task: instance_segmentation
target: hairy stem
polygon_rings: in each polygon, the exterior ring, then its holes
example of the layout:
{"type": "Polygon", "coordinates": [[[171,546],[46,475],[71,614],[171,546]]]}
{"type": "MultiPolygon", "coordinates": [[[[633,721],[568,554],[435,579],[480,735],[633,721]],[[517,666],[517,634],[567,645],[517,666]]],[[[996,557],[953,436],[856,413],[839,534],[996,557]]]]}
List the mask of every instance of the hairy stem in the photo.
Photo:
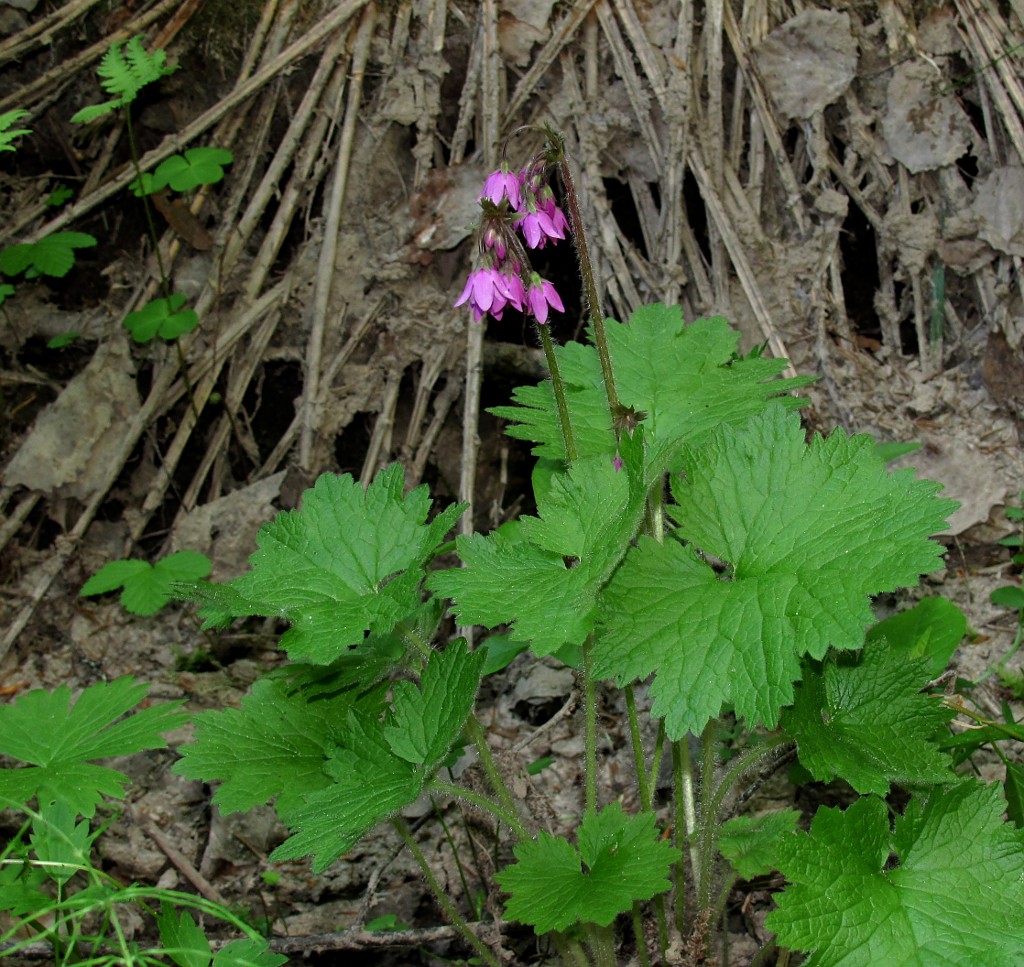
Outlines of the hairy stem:
{"type": "Polygon", "coordinates": [[[562,434],[567,462],[571,464],[575,462],[578,455],[571,423],[564,385],[554,350],[553,341],[547,326],[538,324],[539,333],[549,372],[562,434]]]}
{"type": "Polygon", "coordinates": [[[499,962],[469,927],[441,887],[421,850],[402,819],[397,817],[392,819],[392,824],[406,844],[420,868],[437,902],[450,921],[485,963],[493,967],[501,967],[499,962]]]}
{"type": "Polygon", "coordinates": [[[588,637],[583,646],[583,691],[585,736],[585,808],[587,815],[596,812],[597,797],[596,782],[596,694],[595,683],[592,672],[592,637],[588,637]]]}
{"type": "Polygon", "coordinates": [[[483,729],[474,715],[469,715],[465,727],[478,752],[482,766],[495,793],[498,797],[506,815],[506,820],[519,839],[529,838],[529,832],[519,817],[518,808],[492,757],[483,729]]]}

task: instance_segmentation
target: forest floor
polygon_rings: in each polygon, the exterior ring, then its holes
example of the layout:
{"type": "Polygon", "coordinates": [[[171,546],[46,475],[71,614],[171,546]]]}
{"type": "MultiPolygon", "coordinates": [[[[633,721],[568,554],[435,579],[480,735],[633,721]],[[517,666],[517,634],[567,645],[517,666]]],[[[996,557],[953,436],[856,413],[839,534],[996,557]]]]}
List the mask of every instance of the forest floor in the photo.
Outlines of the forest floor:
{"type": "MultiPolygon", "coordinates": [[[[262,671],[281,663],[274,622],[203,633],[192,608],[174,603],[149,618],[128,614],[115,596],[81,598],[82,584],[108,561],[196,549],[211,558],[216,581],[242,574],[259,528],[328,470],[364,479],[400,460],[410,487],[426,482],[437,505],[469,499],[466,525],[485,531],[532,508],[529,446],[509,438],[487,408],[508,403],[513,386],[543,379],[542,354],[521,315],[477,326],[453,304],[472,265],[478,194],[501,140],[519,125],[550,121],[564,131],[584,200],[608,315],[622,319],[644,302],[680,303],[686,320],[720,313],[740,328],[744,350],[759,345],[819,380],[806,390],[808,431],[848,430],[923,446],[901,460],[962,504],[945,535],[946,566],[914,591],[878,601],[881,615],[943,594],[965,611],[971,630],[955,659],[961,676],[974,679],[1011,649],[1018,616],[989,602],[992,589],[1021,581],[999,539],[1013,530],[1003,514],[1024,489],[1021,259],[1024,254],[1024,108],[1020,5],[1004,16],[983,2],[823,5],[744,2],[662,4],[651,0],[339,2],[0,0],[0,112],[23,108],[17,151],[0,153],[0,248],[72,229],[98,238],[62,277],[14,278],[0,308],[0,691],[13,700],[32,688],[80,687],[130,674],[150,685],[152,699],[185,699],[192,710],[233,706],[262,671]],[[112,41],[138,35],[179,67],[130,106],[143,169],[191,145],[216,145],[234,154],[224,181],[161,203],[156,227],[162,266],[199,315],[200,327],[175,341],[133,342],[122,320],[159,293],[159,271],[144,210],[127,186],[134,176],[123,113],[72,125],[75,111],[104,99],[94,70],[112,41]]],[[[123,880],[200,890],[303,945],[386,914],[420,931],[395,952],[347,950],[345,963],[414,963],[456,953],[415,867],[393,833],[371,837],[320,876],[303,863],[267,863],[284,832],[269,808],[222,817],[204,786],[167,771],[189,729],[170,734],[171,749],[119,763],[133,779],[127,804],[100,842],[105,869],[123,880]]],[[[555,757],[544,787],[554,810],[577,793],[580,737],[572,715],[547,722],[572,696],[572,673],[520,659],[480,696],[497,743],[545,726],[532,755],[555,757]]],[[[567,296],[551,331],[559,342],[584,338],[574,257],[566,246],[544,250],[536,267],[567,296]]],[[[622,708],[603,708],[610,775],[626,752],[622,708]]],[[[734,917],[736,963],[760,941],[758,914],[734,917]]],[[[993,711],[1022,692],[992,676],[973,698],[993,711]]],[[[542,143],[532,128],[510,140],[509,161],[521,165],[542,143]]],[[[457,897],[461,874],[446,845],[430,858],[457,897]]]]}

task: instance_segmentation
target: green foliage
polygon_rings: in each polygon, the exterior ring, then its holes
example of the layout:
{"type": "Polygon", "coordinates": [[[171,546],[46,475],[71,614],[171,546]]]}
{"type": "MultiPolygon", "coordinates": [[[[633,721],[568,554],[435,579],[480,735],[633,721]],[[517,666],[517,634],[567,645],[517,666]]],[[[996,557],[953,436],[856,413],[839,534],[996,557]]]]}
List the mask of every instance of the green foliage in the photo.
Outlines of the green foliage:
{"type": "Polygon", "coordinates": [[[555,475],[548,490],[538,497],[538,518],[527,517],[488,536],[458,536],[455,546],[466,567],[435,572],[427,582],[431,590],[453,599],[455,613],[462,624],[496,625],[509,622],[511,640],[529,642],[536,655],[550,655],[566,644],[581,644],[593,630],[598,595],[623,555],[643,513],[646,490],[638,478],[642,458],[641,433],[622,443],[629,472],[617,472],[608,455],[579,459],[566,474],[555,475]]]}
{"type": "Polygon", "coordinates": [[[229,151],[214,147],[200,147],[186,150],[184,155],[175,155],[168,158],[159,165],[154,173],[154,191],[167,186],[178,192],[185,192],[200,186],[217,183],[224,178],[224,166],[233,162],[233,154],[229,151]]]}
{"type": "Polygon", "coordinates": [[[12,142],[19,136],[31,133],[31,129],[15,129],[11,130],[12,126],[24,117],[29,116],[29,111],[15,109],[0,114],[0,152],[17,150],[12,142]]]}
{"type": "Polygon", "coordinates": [[[125,327],[130,331],[135,342],[148,343],[158,336],[168,340],[173,340],[195,328],[199,321],[197,313],[191,309],[182,309],[185,299],[184,295],[176,294],[166,298],[156,298],[141,309],[128,313],[124,321],[125,327]]]}
{"type": "Polygon", "coordinates": [[[54,233],[35,242],[18,244],[0,250],[0,271],[13,276],[24,272],[27,280],[43,275],[54,277],[64,277],[75,264],[75,249],[97,246],[97,238],[85,233],[68,231],[54,233]]]}
{"type": "Polygon", "coordinates": [[[933,679],[939,677],[946,668],[956,648],[967,631],[967,618],[957,606],[943,596],[925,598],[912,608],[894,615],[874,625],[866,634],[867,642],[885,642],[907,659],[927,659],[927,672],[933,679]]]}
{"type": "Polygon", "coordinates": [[[66,185],[60,184],[45,198],[45,204],[50,207],[60,207],[73,197],[74,193],[72,189],[66,185]]]}
{"type": "MultiPolygon", "coordinates": [[[[767,400],[780,396],[781,406],[798,407],[806,401],[782,394],[813,381],[807,378],[775,379],[785,367],[785,360],[735,357],[740,335],[721,317],[699,320],[684,327],[680,307],[657,304],[639,308],[625,325],[611,320],[605,321],[621,404],[647,413],[644,423],[648,439],[647,466],[660,473],[683,443],[696,443],[719,424],[738,424],[762,410],[767,400]]],[[[577,446],[581,457],[610,455],[616,449],[597,351],[593,346],[571,343],[555,349],[567,391],[577,446]]],[[[536,442],[535,454],[559,461],[565,459],[550,381],[531,387],[521,387],[512,394],[519,406],[494,408],[489,412],[517,422],[506,430],[510,436],[536,442]]]]}
{"type": "Polygon", "coordinates": [[[617,915],[630,909],[634,900],[647,900],[669,888],[669,867],[681,856],[678,850],[659,839],[651,812],[629,818],[618,803],[612,803],[599,813],[588,813],[578,830],[578,849],[565,839],[541,831],[535,840],[522,842],[515,848],[516,863],[495,875],[495,880],[510,896],[505,917],[532,925],[538,934],[565,929],[578,922],[608,925],[617,915]]]}
{"type": "Polygon", "coordinates": [[[888,794],[891,781],[906,785],[952,782],[949,760],[931,742],[936,732],[956,714],[941,703],[940,698],[919,692],[929,678],[924,661],[910,659],[877,641],[866,646],[860,656],[832,653],[820,667],[808,669],[796,691],[793,707],[783,712],[782,727],[796,740],[801,763],[816,780],[826,782],[841,776],[859,793],[888,794]]]}
{"type": "Polygon", "coordinates": [[[286,617],[293,625],[280,641],[291,657],[325,665],[362,643],[367,633],[390,633],[398,623],[412,621],[423,606],[419,588],[425,565],[464,508],[452,505],[426,524],[431,501],[424,485],[402,498],[404,475],[399,465],[383,469],[365,490],[349,475],[323,475],[304,496],[301,511],[285,511],[258,532],[258,551],[249,559],[253,570],[224,586],[202,585],[190,592],[202,602],[201,612],[207,627],[224,627],[236,616],[257,615],[286,617]]]}
{"type": "Polygon", "coordinates": [[[186,716],[175,711],[182,703],[165,703],[136,711],[129,718],[121,718],[144,701],[148,688],[127,676],[108,683],[100,683],[84,690],[74,702],[66,685],[51,692],[31,691],[11,705],[0,707],[0,753],[30,766],[0,769],[0,800],[10,803],[28,803],[37,797],[42,805],[53,799],[63,802],[73,813],[91,817],[103,796],[121,797],[128,778],[117,770],[94,764],[91,760],[131,754],[142,750],[166,747],[161,733],[182,724],[186,716]]]}
{"type": "Polygon", "coordinates": [[[174,72],[177,68],[166,66],[166,54],[162,49],[151,53],[144,49],[141,36],[136,36],[125,42],[116,41],[104,56],[97,70],[101,85],[107,93],[114,96],[112,100],[84,108],[71,117],[71,122],[86,123],[130,104],[144,87],[174,72]]]}
{"type": "Polygon", "coordinates": [[[417,685],[409,681],[396,682],[386,709],[379,693],[359,702],[349,694],[333,700],[308,702],[276,684],[258,683],[240,711],[208,712],[198,718],[196,741],[183,750],[184,757],[176,769],[189,777],[223,781],[216,800],[227,810],[246,808],[276,795],[275,809],[295,834],[271,856],[275,861],[314,854],[314,869],[320,871],[349,849],[371,827],[414,802],[447,756],[471,711],[479,683],[483,653],[468,653],[464,640],[455,642],[443,652],[431,653],[417,685]]]}
{"type": "Polygon", "coordinates": [[[719,836],[719,850],[731,864],[739,876],[749,880],[769,873],[775,869],[780,841],[794,832],[800,817],[798,811],[786,809],[755,817],[741,816],[734,817],[723,824],[719,836]]]}
{"type": "Polygon", "coordinates": [[[672,478],[672,491],[679,507],[670,511],[680,524],[663,544],[642,536],[607,586],[601,617],[604,632],[594,644],[595,674],[625,683],[655,673],[653,714],[664,717],[670,738],[699,731],[730,701],[749,724],[776,725],[780,708],[791,703],[802,656],[820,659],[830,645],[840,649],[858,649],[871,618],[870,595],[915,583],[919,574],[936,568],[943,549],[926,536],[942,529],[955,503],[934,498],[938,485],[915,480],[910,469],[888,475],[877,460],[870,436],[848,437],[840,430],[806,444],[798,418],[775,403],[740,427],[720,426],[700,445],[683,450],[684,477],[672,478]],[[726,563],[721,575],[705,559],[708,554],[726,563]]]}
{"type": "Polygon", "coordinates": [[[75,342],[80,337],[80,333],[74,331],[70,331],[50,338],[47,342],[47,348],[52,349],[63,349],[75,342]]]}
{"type": "Polygon", "coordinates": [[[146,616],[154,614],[175,598],[175,585],[184,582],[194,582],[210,574],[211,563],[206,556],[194,551],[184,550],[170,554],[153,565],[141,560],[122,560],[110,562],[87,580],[80,591],[80,596],[94,596],[123,588],[120,599],[123,607],[131,613],[146,616]]]}
{"type": "Polygon", "coordinates": [[[6,300],[6,299],[15,294],[16,290],[12,285],[4,283],[0,283],[0,306],[2,306],[6,300]]]}
{"type": "Polygon", "coordinates": [[[806,967],[856,967],[883,964],[959,965],[981,961],[988,967],[1018,965],[1024,940],[1024,921],[1019,914],[1024,902],[1024,833],[1001,820],[1005,805],[997,788],[965,780],[949,789],[914,799],[891,829],[885,801],[872,797],[861,798],[845,810],[820,808],[808,833],[798,831],[779,844],[778,867],[790,884],[776,899],[777,909],[769,914],[766,923],[783,945],[810,952],[806,967]]]}
{"type": "Polygon", "coordinates": [[[287,962],[287,958],[269,951],[267,941],[250,937],[233,941],[215,952],[205,933],[187,910],[179,909],[165,902],[157,919],[161,944],[167,956],[180,967],[278,967],[287,962]]]}

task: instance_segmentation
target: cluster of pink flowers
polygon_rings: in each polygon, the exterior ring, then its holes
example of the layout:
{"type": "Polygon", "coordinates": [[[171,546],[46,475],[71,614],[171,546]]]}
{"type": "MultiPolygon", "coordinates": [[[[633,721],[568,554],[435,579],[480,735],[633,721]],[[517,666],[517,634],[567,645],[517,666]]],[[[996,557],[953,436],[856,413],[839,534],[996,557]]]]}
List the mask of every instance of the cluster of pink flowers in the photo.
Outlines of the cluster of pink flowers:
{"type": "Polygon", "coordinates": [[[536,272],[524,272],[525,253],[515,231],[520,232],[527,248],[540,249],[548,243],[564,239],[568,224],[564,214],[555,202],[552,190],[543,182],[543,165],[534,165],[516,173],[503,164],[487,177],[480,199],[484,214],[484,225],[480,237],[481,256],[479,267],[471,273],[456,306],[468,304],[475,322],[480,322],[486,313],[501,321],[503,310],[508,306],[531,315],[541,324],[546,324],[550,309],[564,312],[564,305],[553,284],[541,278],[536,272]]]}

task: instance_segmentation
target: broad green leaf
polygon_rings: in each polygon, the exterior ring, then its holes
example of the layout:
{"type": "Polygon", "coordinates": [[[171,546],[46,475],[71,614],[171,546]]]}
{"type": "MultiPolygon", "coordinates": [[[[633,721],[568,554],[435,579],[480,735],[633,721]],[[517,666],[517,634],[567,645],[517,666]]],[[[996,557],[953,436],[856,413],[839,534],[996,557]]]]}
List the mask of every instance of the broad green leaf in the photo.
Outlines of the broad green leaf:
{"type": "Polygon", "coordinates": [[[261,528],[256,541],[260,549],[250,557],[251,571],[226,585],[199,585],[191,592],[204,603],[200,612],[208,626],[226,626],[233,618],[246,615],[281,616],[293,623],[280,642],[292,657],[326,665],[363,641],[367,632],[386,634],[422,607],[420,586],[424,566],[466,505],[451,506],[425,525],[431,502],[425,485],[403,497],[404,479],[402,468],[397,464],[380,471],[366,490],[349,475],[323,474],[304,496],[300,510],[283,512],[261,528]]]}
{"type": "MultiPolygon", "coordinates": [[[[682,442],[697,442],[720,423],[737,423],[762,410],[768,400],[814,380],[807,378],[776,380],[786,365],[785,360],[735,357],[739,334],[720,316],[684,325],[680,307],[655,304],[635,310],[627,324],[606,320],[606,331],[614,367],[617,391],[622,404],[647,413],[648,464],[660,468],[682,442]]],[[[615,445],[599,359],[594,346],[571,343],[555,349],[566,386],[579,455],[597,456],[614,451],[615,445]]],[[[538,443],[534,450],[538,456],[565,460],[550,381],[531,387],[521,387],[512,394],[517,406],[493,408],[490,412],[516,422],[507,429],[508,435],[538,443]]],[[[805,401],[786,397],[784,406],[801,406],[805,401]]]]}
{"type": "Polygon", "coordinates": [[[948,756],[940,753],[931,739],[956,713],[941,703],[941,696],[922,694],[920,690],[929,678],[926,664],[890,648],[883,642],[867,643],[860,657],[847,653],[830,655],[821,668],[809,668],[797,689],[793,707],[782,712],[781,725],[797,742],[800,762],[816,780],[826,782],[841,776],[859,793],[888,794],[891,784],[948,783],[955,779],[948,756]]]}
{"type": "Polygon", "coordinates": [[[184,192],[202,185],[218,183],[224,176],[224,166],[234,161],[231,151],[213,147],[200,147],[186,150],[184,155],[174,155],[164,160],[157,168],[148,187],[144,184],[144,188],[147,194],[168,185],[175,191],[184,192]]]}
{"type": "Polygon", "coordinates": [[[419,687],[408,681],[397,682],[393,689],[394,721],[384,727],[384,735],[394,754],[408,762],[430,768],[446,756],[471,710],[478,690],[484,656],[482,652],[468,653],[465,639],[459,639],[449,645],[443,653],[434,653],[424,669],[419,687]]]}
{"type": "Polygon", "coordinates": [[[214,954],[212,967],[280,967],[288,962],[288,957],[270,950],[268,941],[260,939],[246,938],[230,942],[214,954]]]}
{"type": "Polygon", "coordinates": [[[1001,820],[1005,805],[997,787],[967,780],[951,789],[933,792],[925,801],[915,798],[891,831],[886,802],[865,796],[845,810],[822,808],[817,812],[809,833],[798,831],[778,845],[778,867],[790,883],[776,898],[777,909],[768,914],[766,925],[777,934],[779,945],[810,952],[804,967],[874,967],[881,964],[950,967],[977,964],[993,967],[1019,965],[1024,936],[1024,833],[1001,820]]]}
{"type": "Polygon", "coordinates": [[[718,841],[719,850],[735,869],[739,876],[747,880],[767,874],[776,869],[776,852],[778,841],[793,832],[800,817],[796,810],[785,809],[758,816],[737,816],[722,824],[718,841]]]}
{"type": "Polygon", "coordinates": [[[681,853],[658,837],[653,813],[628,817],[618,803],[612,803],[599,813],[589,813],[578,830],[578,849],[566,840],[541,831],[535,840],[520,843],[514,850],[517,862],[496,874],[495,879],[504,891],[511,895],[505,911],[506,918],[532,925],[538,934],[565,929],[578,922],[608,925],[617,915],[630,909],[634,900],[646,900],[670,888],[669,873],[671,865],[681,853]]]}
{"type": "Polygon", "coordinates": [[[30,129],[11,129],[12,125],[16,123],[22,118],[28,116],[29,112],[25,110],[15,109],[0,114],[0,151],[15,151],[16,149],[13,143],[14,139],[22,135],[31,133],[30,129]]]}
{"type": "Polygon", "coordinates": [[[593,629],[597,597],[639,526],[646,489],[640,480],[643,436],[638,430],[633,439],[623,438],[622,449],[627,466],[617,473],[609,453],[576,461],[568,472],[553,476],[546,492],[538,498],[538,517],[521,517],[516,526],[488,534],[457,537],[456,548],[466,567],[432,573],[427,583],[432,590],[453,600],[453,610],[462,624],[512,624],[508,636],[514,641],[527,641],[536,655],[549,655],[566,644],[581,645],[593,629]]]}
{"type": "Polygon", "coordinates": [[[126,676],[109,683],[99,683],[84,690],[72,704],[70,690],[64,685],[52,692],[38,690],[30,692],[11,705],[0,707],[0,753],[33,765],[17,769],[0,769],[0,797],[26,803],[36,795],[64,801],[80,815],[91,817],[103,794],[120,798],[128,778],[116,770],[91,764],[89,760],[123,755],[167,746],[160,733],[180,726],[188,717],[175,711],[182,702],[164,703],[146,708],[125,719],[120,718],[143,700],[149,688],[126,676]]]}
{"type": "Polygon", "coordinates": [[[212,800],[223,813],[247,810],[278,796],[278,808],[285,812],[300,804],[302,796],[330,784],[323,768],[343,734],[346,717],[353,704],[352,695],[308,701],[302,692],[295,692],[285,681],[257,681],[238,709],[204,712],[195,717],[195,740],[181,749],[182,759],[174,765],[173,771],[194,779],[207,781],[222,780],[212,800]]]}
{"type": "Polygon", "coordinates": [[[84,123],[100,117],[132,102],[143,87],[173,72],[176,68],[166,66],[166,53],[162,49],[149,53],[142,45],[142,36],[134,36],[126,42],[116,41],[106,53],[97,69],[101,84],[108,94],[115,95],[113,100],[84,108],[72,116],[71,122],[84,123]]]}
{"type": "Polygon", "coordinates": [[[175,294],[167,298],[156,298],[141,309],[128,313],[124,320],[124,325],[131,333],[134,340],[139,343],[146,343],[158,336],[168,340],[173,340],[195,328],[199,322],[198,314],[193,309],[182,309],[186,297],[181,294],[175,294]]]}
{"type": "Polygon", "coordinates": [[[91,235],[79,232],[56,232],[35,242],[14,245],[0,251],[0,270],[9,275],[15,275],[25,272],[27,278],[35,278],[41,275],[64,277],[75,264],[75,249],[97,246],[97,239],[91,235]]]}
{"type": "Polygon", "coordinates": [[[373,826],[414,802],[422,789],[427,774],[394,755],[377,722],[366,722],[350,712],[347,723],[344,749],[339,747],[324,768],[333,781],[330,786],[304,796],[302,803],[287,810],[277,807],[282,820],[296,833],[273,852],[271,860],[295,859],[313,854],[313,872],[320,872],[349,849],[373,826]]]}
{"type": "Polygon", "coordinates": [[[883,620],[868,630],[866,637],[867,642],[883,640],[908,658],[926,658],[928,676],[934,680],[945,670],[953,653],[967,631],[967,618],[957,606],[943,596],[924,598],[912,608],[883,620]]]}
{"type": "Polygon", "coordinates": [[[457,739],[470,712],[479,684],[483,653],[467,653],[465,641],[459,639],[442,652],[432,652],[421,677],[420,688],[403,680],[393,688],[393,710],[389,721],[382,724],[377,715],[360,710],[350,711],[342,724],[344,733],[323,767],[331,781],[321,789],[276,803],[279,816],[296,833],[272,854],[275,860],[315,854],[314,869],[318,872],[351,847],[373,826],[414,802],[457,739]]]}
{"type": "Polygon", "coordinates": [[[728,701],[749,724],[776,725],[780,708],[791,704],[803,654],[820,659],[831,645],[842,650],[859,648],[871,619],[870,596],[915,582],[938,565],[943,548],[927,536],[942,530],[956,502],[934,498],[939,485],[915,479],[912,469],[888,474],[878,460],[870,436],[849,437],[841,430],[807,444],[798,417],[776,403],[741,427],[720,426],[702,446],[683,450],[684,475],[672,480],[679,526],[662,545],[644,536],[628,554],[602,597],[601,633],[594,647],[595,675],[614,678],[621,684],[655,673],[653,715],[664,717],[670,739],[701,731],[728,701]],[[707,555],[725,563],[721,574],[707,562],[707,555]]]}
{"type": "Polygon", "coordinates": [[[182,967],[209,967],[213,956],[211,945],[203,930],[195,921],[187,910],[177,910],[168,903],[164,903],[157,918],[161,946],[172,961],[182,967]]]}
{"type": "Polygon", "coordinates": [[[80,591],[80,596],[91,596],[122,588],[121,604],[130,613],[146,616],[154,614],[176,597],[175,586],[182,582],[193,582],[207,576],[211,569],[211,563],[205,555],[194,551],[182,550],[171,554],[152,565],[145,561],[127,560],[110,562],[88,580],[80,591]]]}
{"type": "Polygon", "coordinates": [[[1008,585],[999,588],[991,592],[990,597],[991,603],[1014,610],[1024,609],[1024,589],[1014,585],[1008,585]]]}
{"type": "Polygon", "coordinates": [[[525,643],[513,641],[508,635],[495,634],[490,636],[480,643],[479,650],[485,653],[485,658],[481,674],[485,677],[504,669],[529,646],[525,643]]]}

